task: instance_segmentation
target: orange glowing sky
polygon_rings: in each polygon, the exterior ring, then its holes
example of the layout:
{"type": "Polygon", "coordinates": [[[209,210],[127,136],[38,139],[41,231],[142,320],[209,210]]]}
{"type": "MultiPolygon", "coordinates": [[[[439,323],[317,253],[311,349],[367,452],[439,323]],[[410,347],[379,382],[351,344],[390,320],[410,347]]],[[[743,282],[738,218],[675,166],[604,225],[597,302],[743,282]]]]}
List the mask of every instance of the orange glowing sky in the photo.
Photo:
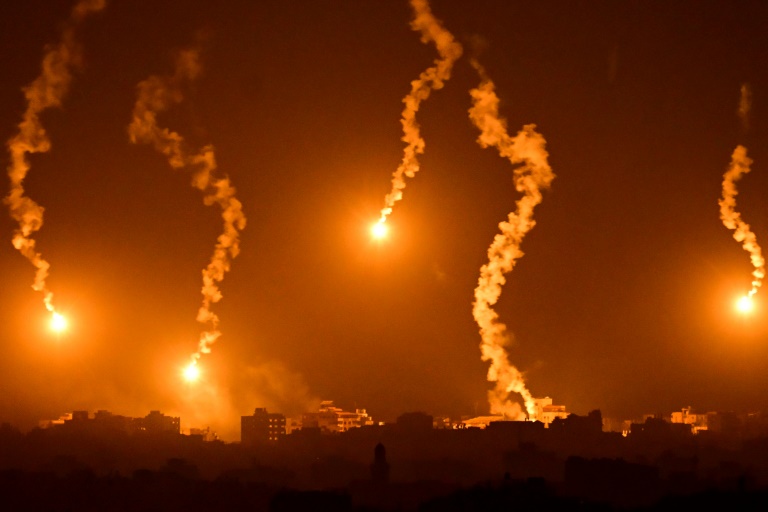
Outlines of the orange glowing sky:
{"type": "MultiPolygon", "coordinates": [[[[467,112],[477,76],[465,57],[457,61],[450,81],[421,105],[417,117],[427,146],[418,172],[387,222],[387,238],[373,241],[371,231],[402,155],[401,101],[411,83],[437,56],[409,27],[408,2],[316,1],[127,2],[115,0],[81,32],[84,62],[61,109],[46,112],[42,119],[52,141],[51,152],[33,156],[25,188],[46,210],[37,245],[52,266],[48,282],[69,325],[57,343],[40,298],[30,287],[34,270],[10,245],[14,222],[0,214],[0,388],[0,420],[27,425],[77,408],[140,415],[154,409],[182,414],[182,421],[206,423],[209,418],[193,416],[190,403],[207,403],[209,413],[235,420],[258,406],[293,414],[323,398],[347,408],[364,407],[378,420],[415,410],[455,416],[487,411],[485,371],[470,303],[486,250],[516,198],[509,162],[478,146],[467,112]],[[200,386],[190,386],[179,377],[199,337],[200,272],[209,259],[222,222],[188,181],[150,147],[130,145],[127,133],[139,81],[173,71],[173,51],[191,44],[201,32],[203,72],[180,104],[159,119],[197,147],[213,143],[219,167],[230,175],[249,222],[241,237],[242,250],[221,286],[225,298],[216,305],[223,335],[201,362],[200,386]]],[[[733,305],[751,286],[750,260],[717,218],[721,179],[736,143],[749,147],[754,169],[739,182],[738,206],[764,245],[768,239],[768,43],[768,5],[757,2],[591,2],[587,3],[478,1],[472,4],[432,0],[432,10],[471,54],[471,40],[483,39],[481,61],[495,81],[511,131],[531,121],[545,137],[556,180],[535,213],[536,226],[521,246],[525,255],[510,275],[497,310],[516,338],[509,357],[526,375],[530,390],[582,414],[599,407],[605,416],[630,416],[693,405],[703,409],[768,407],[768,321],[761,289],[752,315],[738,315],[733,305]],[[740,86],[749,81],[754,95],[751,130],[744,133],[736,115],[740,86]]],[[[37,76],[44,45],[54,42],[72,3],[37,1],[1,4],[0,139],[10,139],[25,107],[21,88],[37,76]]]]}

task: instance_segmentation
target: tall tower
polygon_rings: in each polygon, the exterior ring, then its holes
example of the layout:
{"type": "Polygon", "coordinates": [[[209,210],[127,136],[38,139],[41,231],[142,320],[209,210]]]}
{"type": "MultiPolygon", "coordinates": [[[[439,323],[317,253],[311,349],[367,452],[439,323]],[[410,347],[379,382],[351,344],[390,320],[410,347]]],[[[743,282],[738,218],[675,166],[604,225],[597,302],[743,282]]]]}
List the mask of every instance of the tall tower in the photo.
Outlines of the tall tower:
{"type": "Polygon", "coordinates": [[[370,467],[372,482],[383,484],[389,482],[389,472],[390,468],[388,463],[386,460],[386,451],[384,446],[382,443],[378,443],[375,448],[374,453],[374,460],[370,467]]]}

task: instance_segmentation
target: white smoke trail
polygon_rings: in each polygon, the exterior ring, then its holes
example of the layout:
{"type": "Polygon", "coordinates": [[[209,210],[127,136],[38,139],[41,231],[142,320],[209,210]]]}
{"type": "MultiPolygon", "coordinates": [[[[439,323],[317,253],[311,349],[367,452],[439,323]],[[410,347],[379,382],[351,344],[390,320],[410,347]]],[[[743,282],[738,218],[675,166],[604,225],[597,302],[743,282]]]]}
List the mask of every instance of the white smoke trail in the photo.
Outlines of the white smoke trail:
{"type": "Polygon", "coordinates": [[[222,211],[223,231],[218,237],[212,257],[202,272],[203,283],[202,290],[203,300],[197,315],[197,321],[205,325],[206,329],[201,333],[197,351],[192,356],[192,364],[196,364],[202,354],[210,353],[211,345],[220,337],[219,318],[211,309],[211,305],[221,300],[222,295],[218,285],[230,269],[231,260],[239,254],[239,233],[245,226],[246,222],[241,203],[235,196],[235,190],[227,176],[215,176],[216,164],[213,146],[207,145],[196,153],[189,153],[181,135],[166,128],[159,128],[156,116],[183,100],[182,87],[185,83],[193,80],[200,74],[199,49],[189,49],[178,53],[175,72],[172,76],[152,76],[138,85],[138,97],[133,112],[133,118],[128,130],[132,143],[149,143],[166,156],[171,166],[176,169],[188,168],[193,171],[192,186],[204,192],[204,204],[209,205],[218,204],[222,211]]]}
{"type": "Polygon", "coordinates": [[[518,403],[509,400],[509,393],[521,394],[528,416],[533,418],[535,414],[534,398],[526,386],[522,373],[510,363],[505,348],[511,342],[506,326],[501,322],[493,306],[497,303],[506,280],[505,275],[512,270],[516,262],[524,253],[519,249],[523,238],[534,227],[533,210],[542,200],[541,190],[549,187],[554,175],[548,163],[548,154],[545,149],[545,139],[535,129],[535,125],[527,125],[513,137],[508,136],[505,119],[499,117],[498,108],[499,100],[495,92],[495,85],[487,76],[484,69],[473,59],[471,63],[481,77],[481,84],[470,92],[473,102],[469,112],[470,119],[480,131],[478,142],[482,147],[495,146],[502,157],[507,158],[515,167],[513,173],[516,190],[524,194],[516,203],[516,210],[509,213],[508,219],[499,224],[501,232],[495,236],[488,250],[488,262],[481,269],[473,307],[473,316],[480,329],[482,360],[491,362],[487,377],[489,381],[495,383],[494,389],[488,392],[491,413],[519,420],[526,418],[518,403]]]}
{"type": "Polygon", "coordinates": [[[750,122],[749,116],[752,104],[752,93],[750,84],[745,83],[741,85],[740,94],[740,99],[737,113],[741,122],[742,127],[745,132],[749,130],[750,122]]]}
{"type": "Polygon", "coordinates": [[[733,152],[730,165],[723,177],[722,190],[722,197],[719,201],[721,219],[726,228],[734,231],[733,236],[749,254],[754,269],[752,273],[753,277],[752,288],[747,296],[751,297],[755,295],[765,276],[765,261],[760,247],[757,243],[755,234],[751,231],[750,226],[742,220],[740,213],[735,210],[738,191],[735,183],[745,174],[749,172],[752,161],[747,155],[747,148],[739,144],[733,152]]]}
{"type": "Polygon", "coordinates": [[[64,26],[60,42],[46,52],[41,65],[41,74],[29,85],[23,89],[27,102],[27,108],[19,125],[19,132],[7,143],[10,155],[8,173],[10,180],[10,191],[3,201],[9,208],[11,217],[18,222],[19,226],[14,233],[12,241],[14,247],[33,264],[36,269],[33,290],[43,292],[45,308],[56,316],[53,300],[53,294],[46,285],[50,265],[37,250],[35,240],[30,237],[42,227],[44,208],[26,195],[23,182],[31,167],[26,154],[49,152],[51,144],[39,117],[42,112],[52,107],[59,107],[67,93],[72,79],[72,70],[81,66],[81,49],[74,36],[81,23],[89,14],[103,10],[106,0],[82,0],[73,7],[69,18],[64,26]]]}
{"type": "Polygon", "coordinates": [[[450,77],[453,64],[462,54],[462,47],[433,15],[427,0],[411,0],[414,17],[411,23],[411,29],[421,32],[421,41],[425,43],[434,42],[439,55],[432,66],[421,73],[418,79],[411,82],[411,90],[403,99],[405,107],[402,113],[403,141],[407,143],[402,161],[392,176],[392,189],[385,197],[385,206],[381,211],[380,223],[384,223],[392,211],[394,204],[401,199],[406,185],[405,178],[412,178],[419,169],[418,155],[424,152],[425,142],[420,134],[420,128],[416,118],[421,102],[427,99],[433,90],[441,89],[450,77]]]}

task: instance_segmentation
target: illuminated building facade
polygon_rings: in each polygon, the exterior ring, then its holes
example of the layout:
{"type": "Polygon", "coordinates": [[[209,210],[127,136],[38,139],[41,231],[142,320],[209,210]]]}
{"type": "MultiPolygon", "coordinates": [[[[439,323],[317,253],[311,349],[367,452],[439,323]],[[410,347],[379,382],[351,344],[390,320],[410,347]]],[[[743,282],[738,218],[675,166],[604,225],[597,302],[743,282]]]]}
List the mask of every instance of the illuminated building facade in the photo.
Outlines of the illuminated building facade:
{"type": "Polygon", "coordinates": [[[477,428],[484,429],[488,427],[491,422],[505,421],[505,417],[501,415],[491,415],[487,416],[480,416],[463,419],[458,425],[458,428],[464,429],[465,428],[477,428]]]}
{"type": "Polygon", "coordinates": [[[564,405],[553,405],[553,400],[549,397],[545,397],[543,398],[535,399],[535,416],[533,419],[543,423],[544,423],[546,428],[557,418],[565,419],[569,414],[564,405]]]}
{"type": "Polygon", "coordinates": [[[279,413],[268,413],[266,408],[256,408],[252,416],[241,416],[241,443],[245,445],[250,445],[268,442],[275,442],[286,435],[286,419],[284,415],[279,413]]]}
{"type": "Polygon", "coordinates": [[[680,411],[673,412],[671,416],[671,423],[683,424],[690,425],[692,433],[697,433],[708,430],[710,417],[716,415],[716,413],[712,413],[698,414],[693,412],[691,406],[680,409],[682,410],[680,411]]]}
{"type": "MultiPolygon", "coordinates": [[[[535,399],[535,410],[533,416],[526,421],[537,421],[543,423],[545,428],[548,428],[551,423],[557,418],[565,419],[569,414],[566,410],[566,406],[562,405],[554,405],[552,398],[547,397],[535,399]]],[[[501,415],[490,415],[488,416],[480,416],[468,418],[463,418],[461,422],[458,424],[458,428],[486,428],[493,422],[516,421],[501,415]]]]}
{"type": "Polygon", "coordinates": [[[343,411],[341,408],[335,407],[333,401],[322,401],[318,412],[305,413],[302,418],[302,428],[318,428],[325,433],[336,433],[345,432],[352,428],[359,428],[365,426],[373,425],[373,420],[367,413],[365,409],[357,409],[353,412],[343,411]]]}

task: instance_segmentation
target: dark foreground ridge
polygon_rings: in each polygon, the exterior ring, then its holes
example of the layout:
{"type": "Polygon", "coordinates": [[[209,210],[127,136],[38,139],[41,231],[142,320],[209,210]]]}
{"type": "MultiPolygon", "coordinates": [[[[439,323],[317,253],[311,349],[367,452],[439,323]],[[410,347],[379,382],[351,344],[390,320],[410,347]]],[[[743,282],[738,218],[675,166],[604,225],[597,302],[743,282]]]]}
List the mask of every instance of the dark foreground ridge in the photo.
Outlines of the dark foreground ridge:
{"type": "Polygon", "coordinates": [[[430,417],[420,413],[403,414],[396,424],[367,426],[328,436],[316,428],[305,428],[278,439],[247,444],[207,441],[205,435],[183,435],[169,428],[120,429],[74,421],[59,427],[21,432],[8,425],[0,426],[0,511],[283,511],[306,510],[378,511],[561,510],[690,510],[717,507],[730,510],[768,510],[768,424],[761,415],[750,426],[693,434],[690,427],[653,418],[633,425],[628,435],[603,431],[599,410],[584,416],[572,415],[547,427],[537,422],[494,422],[484,429],[434,429],[430,417]]]}

